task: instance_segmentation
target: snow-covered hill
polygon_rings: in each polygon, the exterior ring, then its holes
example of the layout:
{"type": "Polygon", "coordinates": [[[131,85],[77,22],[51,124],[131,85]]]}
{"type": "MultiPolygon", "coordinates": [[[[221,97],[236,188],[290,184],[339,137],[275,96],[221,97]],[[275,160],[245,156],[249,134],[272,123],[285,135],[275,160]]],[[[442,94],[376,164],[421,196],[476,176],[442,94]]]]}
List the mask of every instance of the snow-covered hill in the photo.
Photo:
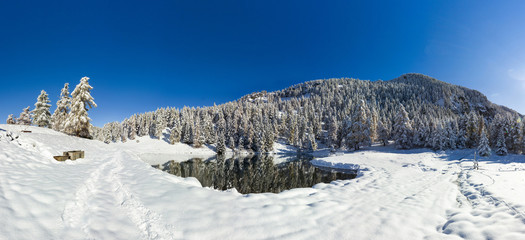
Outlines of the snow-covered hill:
{"type": "MultiPolygon", "coordinates": [[[[318,184],[311,188],[294,189],[277,194],[253,194],[241,195],[234,190],[223,192],[201,187],[194,178],[184,179],[157,170],[141,160],[140,155],[151,151],[159,141],[112,144],[72,137],[48,129],[0,124],[0,239],[462,239],[525,239],[525,162],[522,154],[482,159],[479,170],[472,170],[473,150],[460,150],[438,153],[422,149],[404,151],[386,147],[373,147],[365,150],[317,159],[316,164],[343,166],[347,164],[359,164],[363,170],[357,179],[318,184]],[[57,162],[51,157],[65,150],[85,149],[86,157],[75,161],[57,162]],[[20,136],[14,140],[7,136],[8,131],[20,136]],[[24,128],[33,133],[20,133],[24,128]]],[[[169,151],[170,144],[155,150],[169,151]]]]}

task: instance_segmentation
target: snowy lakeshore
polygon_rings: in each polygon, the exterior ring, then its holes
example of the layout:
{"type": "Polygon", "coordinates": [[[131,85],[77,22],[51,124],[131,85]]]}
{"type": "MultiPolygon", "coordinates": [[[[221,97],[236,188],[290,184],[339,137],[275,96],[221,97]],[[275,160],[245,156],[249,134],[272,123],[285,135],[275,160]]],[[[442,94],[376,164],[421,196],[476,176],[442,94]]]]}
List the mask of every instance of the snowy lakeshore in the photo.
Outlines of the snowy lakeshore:
{"type": "Polygon", "coordinates": [[[185,145],[160,145],[157,140],[110,144],[73,137],[45,128],[0,124],[0,239],[525,239],[525,157],[521,155],[495,156],[480,159],[480,170],[473,170],[474,149],[436,152],[427,149],[397,150],[392,147],[371,147],[358,151],[317,158],[312,162],[316,165],[347,168],[360,167],[360,176],[351,180],[340,180],[327,184],[318,184],[311,188],[298,188],[279,193],[241,194],[235,190],[221,191],[203,187],[195,178],[182,178],[154,169],[142,158],[158,158],[152,154],[176,154],[206,157],[215,153],[209,148],[193,149],[185,145]],[[83,149],[87,157],[74,161],[57,162],[52,157],[65,151],[83,149]],[[11,131],[16,139],[7,136],[11,131]],[[32,131],[25,134],[21,130],[32,131]]]}

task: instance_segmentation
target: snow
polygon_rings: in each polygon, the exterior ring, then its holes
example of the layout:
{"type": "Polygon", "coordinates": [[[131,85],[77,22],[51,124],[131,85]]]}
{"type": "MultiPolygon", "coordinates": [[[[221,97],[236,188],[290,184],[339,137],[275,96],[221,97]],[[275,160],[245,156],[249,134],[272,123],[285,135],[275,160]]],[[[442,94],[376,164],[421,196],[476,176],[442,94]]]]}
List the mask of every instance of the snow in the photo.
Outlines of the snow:
{"type": "Polygon", "coordinates": [[[472,170],[473,150],[458,150],[435,153],[426,149],[397,150],[392,147],[372,147],[362,150],[317,158],[313,163],[328,166],[353,167],[360,166],[360,175],[355,179],[318,184],[311,188],[292,189],[278,194],[240,194],[234,190],[220,191],[202,187],[195,178],[180,178],[153,168],[141,158],[141,154],[155,152],[166,154],[181,152],[190,155],[211,153],[211,148],[191,150],[186,146],[170,145],[161,141],[143,138],[125,143],[111,144],[72,137],[44,128],[0,124],[0,223],[0,239],[525,239],[525,159],[524,155],[495,156],[480,159],[480,170],[472,170]],[[57,162],[51,157],[65,151],[79,149],[86,151],[85,158],[74,161],[57,162]],[[13,141],[7,140],[6,131],[16,132],[20,137],[13,141]],[[19,133],[26,129],[33,133],[19,133]]]}
{"type": "Polygon", "coordinates": [[[110,143],[109,146],[112,147],[127,151],[136,155],[142,160],[151,165],[164,163],[173,160],[178,162],[187,160],[193,158],[201,158],[206,159],[215,156],[215,152],[212,146],[206,145],[200,148],[194,148],[186,144],[178,143],[172,145],[165,141],[159,141],[158,139],[154,139],[148,136],[138,137],[134,140],[129,140],[124,143],[120,142],[116,143],[110,143]]]}

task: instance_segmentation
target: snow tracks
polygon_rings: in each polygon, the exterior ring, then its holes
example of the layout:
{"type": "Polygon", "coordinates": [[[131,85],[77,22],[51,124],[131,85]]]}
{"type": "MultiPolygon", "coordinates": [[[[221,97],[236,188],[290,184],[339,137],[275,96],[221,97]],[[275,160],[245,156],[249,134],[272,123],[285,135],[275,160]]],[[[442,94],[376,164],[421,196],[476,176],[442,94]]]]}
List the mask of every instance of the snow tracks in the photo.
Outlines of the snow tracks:
{"type": "Polygon", "coordinates": [[[100,160],[100,166],[94,170],[76,192],[73,200],[66,203],[62,216],[66,228],[65,237],[96,239],[173,239],[180,238],[180,232],[177,232],[173,226],[165,223],[161,215],[147,208],[131,190],[128,183],[133,181],[128,181],[134,172],[125,170],[123,163],[130,156],[120,150],[107,159],[100,160]],[[83,234],[78,235],[78,229],[82,230],[83,234]]]}
{"type": "Polygon", "coordinates": [[[447,221],[440,229],[444,234],[456,235],[462,238],[471,239],[522,239],[525,235],[523,224],[525,221],[525,215],[502,199],[495,196],[491,192],[486,191],[486,187],[495,183],[495,180],[481,170],[473,170],[470,162],[459,160],[458,165],[459,169],[456,182],[459,192],[457,197],[458,207],[448,211],[447,221]]]}

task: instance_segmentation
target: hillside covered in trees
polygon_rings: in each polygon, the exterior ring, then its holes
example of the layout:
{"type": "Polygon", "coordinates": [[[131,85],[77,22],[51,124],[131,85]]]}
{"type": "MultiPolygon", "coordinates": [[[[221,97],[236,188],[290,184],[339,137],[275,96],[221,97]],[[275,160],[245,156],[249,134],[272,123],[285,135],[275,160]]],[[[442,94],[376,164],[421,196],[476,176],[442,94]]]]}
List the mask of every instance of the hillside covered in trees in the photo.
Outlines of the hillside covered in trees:
{"type": "Polygon", "coordinates": [[[334,149],[359,149],[377,142],[387,144],[389,140],[393,140],[398,148],[404,149],[425,147],[437,150],[463,148],[479,148],[481,156],[489,154],[491,148],[503,155],[509,152],[522,153],[524,149],[523,125],[520,114],[508,108],[491,103],[484,95],[477,91],[443,82],[422,74],[406,74],[388,81],[369,81],[345,78],[339,79],[315,80],[295,85],[279,91],[252,93],[237,100],[220,105],[207,107],[160,108],[155,111],[134,115],[121,122],[108,123],[102,128],[92,127],[91,131],[94,138],[108,143],[133,139],[138,136],[150,136],[174,143],[180,142],[200,147],[204,144],[216,144],[218,153],[223,152],[226,146],[233,149],[260,152],[268,152],[272,150],[274,141],[281,139],[292,145],[305,150],[315,150],[318,143],[322,143],[334,149]]]}

